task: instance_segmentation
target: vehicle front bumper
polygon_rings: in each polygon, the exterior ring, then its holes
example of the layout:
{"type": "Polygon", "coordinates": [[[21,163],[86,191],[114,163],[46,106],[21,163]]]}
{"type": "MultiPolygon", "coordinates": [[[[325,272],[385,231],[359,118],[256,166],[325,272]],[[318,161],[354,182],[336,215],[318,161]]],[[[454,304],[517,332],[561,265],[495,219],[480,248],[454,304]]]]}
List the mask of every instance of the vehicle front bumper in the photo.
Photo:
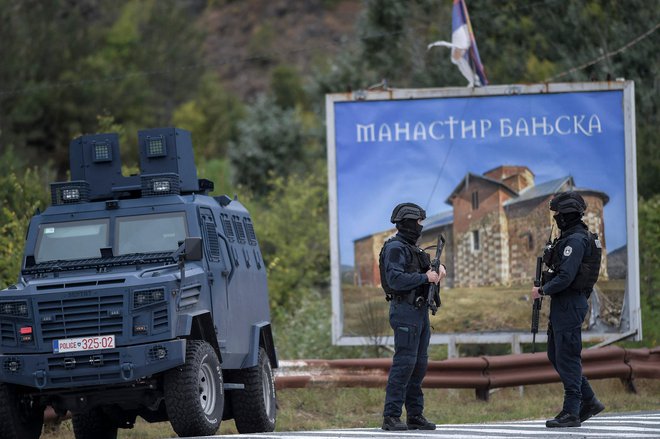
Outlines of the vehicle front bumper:
{"type": "Polygon", "coordinates": [[[126,383],[182,365],[185,361],[186,341],[181,339],[121,347],[113,349],[57,354],[0,354],[0,382],[16,384],[42,389],[61,388],[96,385],[108,385],[126,383]]]}

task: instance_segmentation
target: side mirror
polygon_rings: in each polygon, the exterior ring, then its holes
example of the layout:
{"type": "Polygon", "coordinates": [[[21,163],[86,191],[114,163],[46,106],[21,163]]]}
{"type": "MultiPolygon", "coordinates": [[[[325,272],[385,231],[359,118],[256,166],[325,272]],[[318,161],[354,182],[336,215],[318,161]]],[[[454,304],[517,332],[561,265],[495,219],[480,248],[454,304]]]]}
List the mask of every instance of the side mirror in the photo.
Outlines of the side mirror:
{"type": "Polygon", "coordinates": [[[201,261],[203,257],[203,246],[201,237],[187,237],[183,242],[179,241],[179,247],[172,255],[173,259],[178,260],[178,266],[180,270],[180,275],[179,282],[183,285],[185,278],[185,265],[184,261],[201,261]]]}
{"type": "Polygon", "coordinates": [[[203,246],[201,237],[186,237],[184,243],[184,250],[183,255],[185,260],[192,261],[198,261],[202,260],[203,256],[203,246]]]}

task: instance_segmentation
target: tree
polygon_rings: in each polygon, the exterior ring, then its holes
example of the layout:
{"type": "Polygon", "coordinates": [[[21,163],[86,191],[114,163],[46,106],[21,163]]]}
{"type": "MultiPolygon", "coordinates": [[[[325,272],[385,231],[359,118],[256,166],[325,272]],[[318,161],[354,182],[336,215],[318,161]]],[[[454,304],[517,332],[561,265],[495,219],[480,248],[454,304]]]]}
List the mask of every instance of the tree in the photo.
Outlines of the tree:
{"type": "Polygon", "coordinates": [[[49,201],[45,183],[53,176],[38,167],[22,169],[13,151],[9,149],[0,154],[0,289],[16,282],[19,274],[22,258],[24,242],[30,218],[37,209],[44,209],[49,201]]]}
{"type": "Polygon", "coordinates": [[[396,0],[369,0],[367,4],[363,25],[361,31],[363,50],[369,65],[379,70],[385,78],[391,78],[398,77],[397,73],[408,60],[405,50],[402,46],[405,23],[408,13],[408,5],[396,0]]]}
{"type": "Polygon", "coordinates": [[[243,103],[223,87],[217,75],[209,72],[202,77],[195,98],[185,102],[176,109],[172,117],[172,123],[177,127],[191,130],[195,154],[198,159],[224,159],[227,155],[230,143],[238,140],[239,133],[238,124],[245,114],[245,109],[243,103]]]}
{"type": "MultiPolygon", "coordinates": [[[[98,116],[112,117],[131,134],[140,128],[167,124],[174,109],[196,91],[196,86],[203,69],[200,65],[202,35],[194,24],[197,12],[174,0],[133,2],[126,0],[111,2],[57,0],[49,2],[30,0],[19,2],[0,0],[0,56],[4,61],[0,65],[0,113],[0,142],[5,145],[13,144],[28,158],[46,154],[53,159],[61,177],[66,173],[69,141],[78,135],[97,131],[98,116]]],[[[123,154],[124,158],[136,160],[137,156],[131,147],[131,154],[123,154]]],[[[136,136],[128,138],[134,144],[136,136]]]]}
{"type": "Polygon", "coordinates": [[[655,346],[660,339],[660,321],[657,317],[660,310],[660,194],[648,199],[641,198],[638,205],[639,223],[639,245],[640,291],[643,317],[642,321],[644,326],[643,333],[647,346],[655,346]]]}
{"type": "Polygon", "coordinates": [[[305,170],[308,163],[304,142],[303,125],[299,113],[294,109],[284,109],[276,105],[272,97],[261,95],[247,111],[246,118],[239,123],[239,139],[236,143],[232,143],[229,156],[235,172],[236,183],[243,186],[256,195],[266,195],[271,189],[271,178],[276,177],[285,177],[298,171],[305,170]]]}
{"type": "Polygon", "coordinates": [[[303,107],[307,107],[307,97],[302,83],[302,79],[298,73],[293,67],[286,65],[281,65],[273,69],[271,80],[271,87],[274,97],[275,103],[282,108],[288,109],[299,105],[303,107]]]}
{"type": "Polygon", "coordinates": [[[641,199],[638,206],[639,222],[640,233],[639,234],[641,283],[640,288],[643,295],[647,296],[649,300],[649,304],[656,310],[660,310],[660,195],[657,195],[649,200],[641,199]]]}
{"type": "Polygon", "coordinates": [[[329,283],[329,261],[327,180],[325,170],[321,162],[307,173],[273,177],[268,184],[272,189],[265,198],[259,201],[252,199],[247,202],[255,219],[255,227],[267,268],[271,305],[272,311],[286,313],[295,308],[305,296],[309,296],[311,292],[326,289],[329,283]]]}

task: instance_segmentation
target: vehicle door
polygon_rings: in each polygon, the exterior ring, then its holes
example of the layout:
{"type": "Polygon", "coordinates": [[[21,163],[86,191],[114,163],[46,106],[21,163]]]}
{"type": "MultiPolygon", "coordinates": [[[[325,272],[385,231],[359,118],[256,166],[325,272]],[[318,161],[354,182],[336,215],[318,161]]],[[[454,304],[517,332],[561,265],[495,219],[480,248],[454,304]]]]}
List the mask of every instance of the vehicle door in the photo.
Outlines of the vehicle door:
{"type": "MultiPolygon", "coordinates": [[[[227,330],[227,314],[228,309],[227,294],[227,276],[229,273],[229,264],[225,246],[221,244],[218,234],[217,225],[215,218],[211,210],[207,208],[200,208],[199,214],[202,232],[204,235],[206,261],[208,265],[208,276],[214,324],[218,333],[219,342],[226,338],[227,330]]],[[[220,346],[222,349],[222,342],[220,346]]]]}

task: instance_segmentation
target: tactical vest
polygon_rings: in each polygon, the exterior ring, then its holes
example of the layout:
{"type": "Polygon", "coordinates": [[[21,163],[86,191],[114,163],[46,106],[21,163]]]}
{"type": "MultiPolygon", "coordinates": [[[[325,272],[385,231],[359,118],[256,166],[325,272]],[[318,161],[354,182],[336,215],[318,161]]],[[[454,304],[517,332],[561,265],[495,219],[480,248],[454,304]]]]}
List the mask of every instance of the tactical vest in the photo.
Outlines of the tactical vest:
{"type": "Polygon", "coordinates": [[[407,294],[415,290],[415,296],[425,294],[424,288],[426,285],[424,284],[414,290],[408,291],[400,291],[392,289],[388,284],[385,270],[384,255],[386,246],[393,241],[399,241],[411,252],[411,256],[404,270],[407,273],[425,273],[430,267],[430,257],[426,252],[419,248],[406,242],[407,241],[395,236],[385,242],[379,254],[379,269],[382,286],[386,296],[387,300],[391,299],[393,295],[397,295],[407,294]]]}
{"type": "MultiPolygon", "coordinates": [[[[577,273],[569,288],[585,293],[588,298],[599,276],[602,253],[602,247],[597,234],[591,232],[587,230],[579,230],[575,233],[582,233],[586,234],[588,241],[588,245],[577,273]]],[[[544,256],[544,262],[555,271],[561,261],[562,255],[562,251],[557,250],[564,239],[555,239],[550,249],[544,256]]]]}

